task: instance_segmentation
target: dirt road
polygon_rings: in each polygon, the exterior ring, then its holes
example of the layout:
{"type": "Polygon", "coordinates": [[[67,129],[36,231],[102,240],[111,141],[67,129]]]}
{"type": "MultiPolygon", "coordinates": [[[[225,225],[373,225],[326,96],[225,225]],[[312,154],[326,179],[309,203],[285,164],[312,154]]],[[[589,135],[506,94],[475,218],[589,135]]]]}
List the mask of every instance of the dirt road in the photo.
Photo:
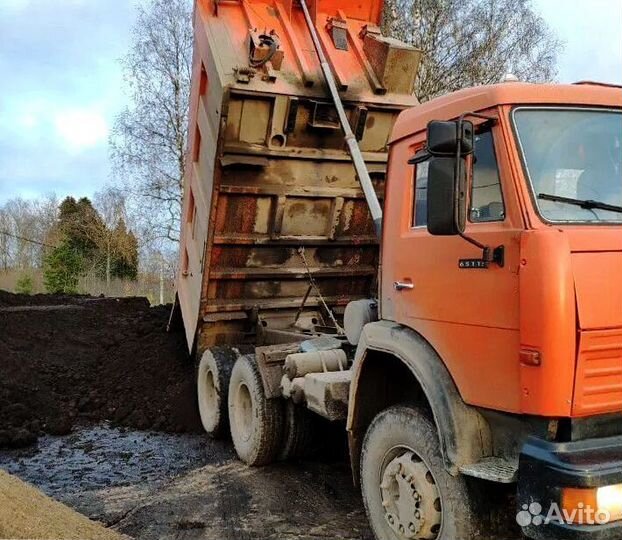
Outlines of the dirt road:
{"type": "Polygon", "coordinates": [[[329,538],[356,540],[372,540],[357,491],[353,488],[347,464],[342,459],[335,461],[311,461],[299,464],[283,464],[261,469],[251,469],[238,462],[227,444],[211,441],[201,435],[180,435],[121,430],[107,426],[84,427],[68,437],[41,437],[37,448],[0,451],[0,465],[89,517],[137,539],[274,540],[317,540],[329,538]]]}
{"type": "MultiPolygon", "coordinates": [[[[90,518],[103,523],[112,529],[140,540],[164,539],[211,540],[323,540],[330,538],[353,540],[373,540],[363,510],[359,492],[353,487],[347,462],[342,458],[279,464],[264,468],[249,468],[236,460],[229,444],[210,440],[201,434],[170,434],[120,429],[105,425],[82,427],[69,436],[43,436],[36,447],[0,451],[0,467],[35,485],[50,495],[90,518]]],[[[491,533],[486,540],[514,540],[519,537],[510,515],[497,532],[491,533]]]]}

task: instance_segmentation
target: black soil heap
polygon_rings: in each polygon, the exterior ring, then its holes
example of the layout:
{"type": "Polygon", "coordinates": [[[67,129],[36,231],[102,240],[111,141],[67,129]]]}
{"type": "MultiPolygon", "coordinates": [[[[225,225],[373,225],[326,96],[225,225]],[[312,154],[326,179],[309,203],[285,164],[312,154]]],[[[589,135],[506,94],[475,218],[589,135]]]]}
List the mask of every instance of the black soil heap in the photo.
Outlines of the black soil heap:
{"type": "Polygon", "coordinates": [[[170,309],[166,307],[151,308],[145,298],[127,298],[119,299],[45,295],[29,296],[15,295],[0,291],[0,446],[23,446],[34,442],[40,433],[67,434],[78,420],[109,421],[116,425],[175,432],[200,430],[200,421],[197,413],[193,363],[188,356],[183,333],[166,333],[166,326],[170,309]]]}

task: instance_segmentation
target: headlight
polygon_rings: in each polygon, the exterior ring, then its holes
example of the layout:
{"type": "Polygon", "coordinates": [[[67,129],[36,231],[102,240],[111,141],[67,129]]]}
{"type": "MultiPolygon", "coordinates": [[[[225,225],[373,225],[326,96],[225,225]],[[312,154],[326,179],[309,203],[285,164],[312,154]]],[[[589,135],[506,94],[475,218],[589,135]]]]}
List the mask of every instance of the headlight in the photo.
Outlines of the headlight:
{"type": "Polygon", "coordinates": [[[598,508],[603,510],[609,512],[612,521],[622,520],[622,484],[607,486],[598,489],[596,498],[598,508]]]}
{"type": "Polygon", "coordinates": [[[622,520],[622,484],[618,484],[599,488],[587,489],[563,488],[562,495],[561,508],[564,520],[568,523],[586,525],[601,525],[615,521],[622,520]]]}

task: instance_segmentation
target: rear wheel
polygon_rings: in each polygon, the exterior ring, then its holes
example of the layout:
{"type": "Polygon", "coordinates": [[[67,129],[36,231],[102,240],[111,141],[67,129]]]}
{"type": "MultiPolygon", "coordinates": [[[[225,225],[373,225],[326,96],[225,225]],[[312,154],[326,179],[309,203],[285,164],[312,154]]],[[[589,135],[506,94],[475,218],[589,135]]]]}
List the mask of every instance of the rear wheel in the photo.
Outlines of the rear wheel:
{"type": "Polygon", "coordinates": [[[228,418],[228,390],[231,373],[235,361],[239,356],[239,352],[235,349],[224,347],[208,349],[203,353],[197,372],[197,391],[199,410],[202,423],[205,430],[211,437],[220,438],[228,434],[229,423],[228,418]]]}
{"type": "Polygon", "coordinates": [[[380,540],[448,540],[476,538],[479,528],[465,480],[462,476],[455,477],[446,472],[436,429],[432,422],[416,409],[406,406],[396,406],[383,411],[373,420],[364,440],[361,459],[361,485],[366,511],[376,537],[380,540]]]}
{"type": "Polygon", "coordinates": [[[291,400],[287,400],[284,406],[284,423],[283,442],[279,455],[279,460],[285,460],[309,457],[315,449],[314,446],[317,422],[310,411],[302,406],[294,404],[291,400]]]}
{"type": "Polygon", "coordinates": [[[238,358],[233,368],[229,385],[228,406],[231,436],[237,453],[240,459],[249,465],[254,466],[266,465],[276,460],[282,440],[284,420],[283,411],[283,403],[281,399],[266,399],[260,372],[256,363],[254,355],[248,355],[238,358]]]}

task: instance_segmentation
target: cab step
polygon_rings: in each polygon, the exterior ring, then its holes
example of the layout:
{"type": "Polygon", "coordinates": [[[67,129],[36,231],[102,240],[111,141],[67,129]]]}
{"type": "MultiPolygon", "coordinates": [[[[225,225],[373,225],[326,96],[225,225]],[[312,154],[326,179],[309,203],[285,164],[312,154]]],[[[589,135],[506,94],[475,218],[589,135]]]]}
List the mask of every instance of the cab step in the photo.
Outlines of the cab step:
{"type": "Polygon", "coordinates": [[[465,475],[493,482],[508,484],[516,482],[518,477],[518,462],[516,462],[497,457],[488,457],[477,463],[460,467],[460,472],[465,475]]]}

